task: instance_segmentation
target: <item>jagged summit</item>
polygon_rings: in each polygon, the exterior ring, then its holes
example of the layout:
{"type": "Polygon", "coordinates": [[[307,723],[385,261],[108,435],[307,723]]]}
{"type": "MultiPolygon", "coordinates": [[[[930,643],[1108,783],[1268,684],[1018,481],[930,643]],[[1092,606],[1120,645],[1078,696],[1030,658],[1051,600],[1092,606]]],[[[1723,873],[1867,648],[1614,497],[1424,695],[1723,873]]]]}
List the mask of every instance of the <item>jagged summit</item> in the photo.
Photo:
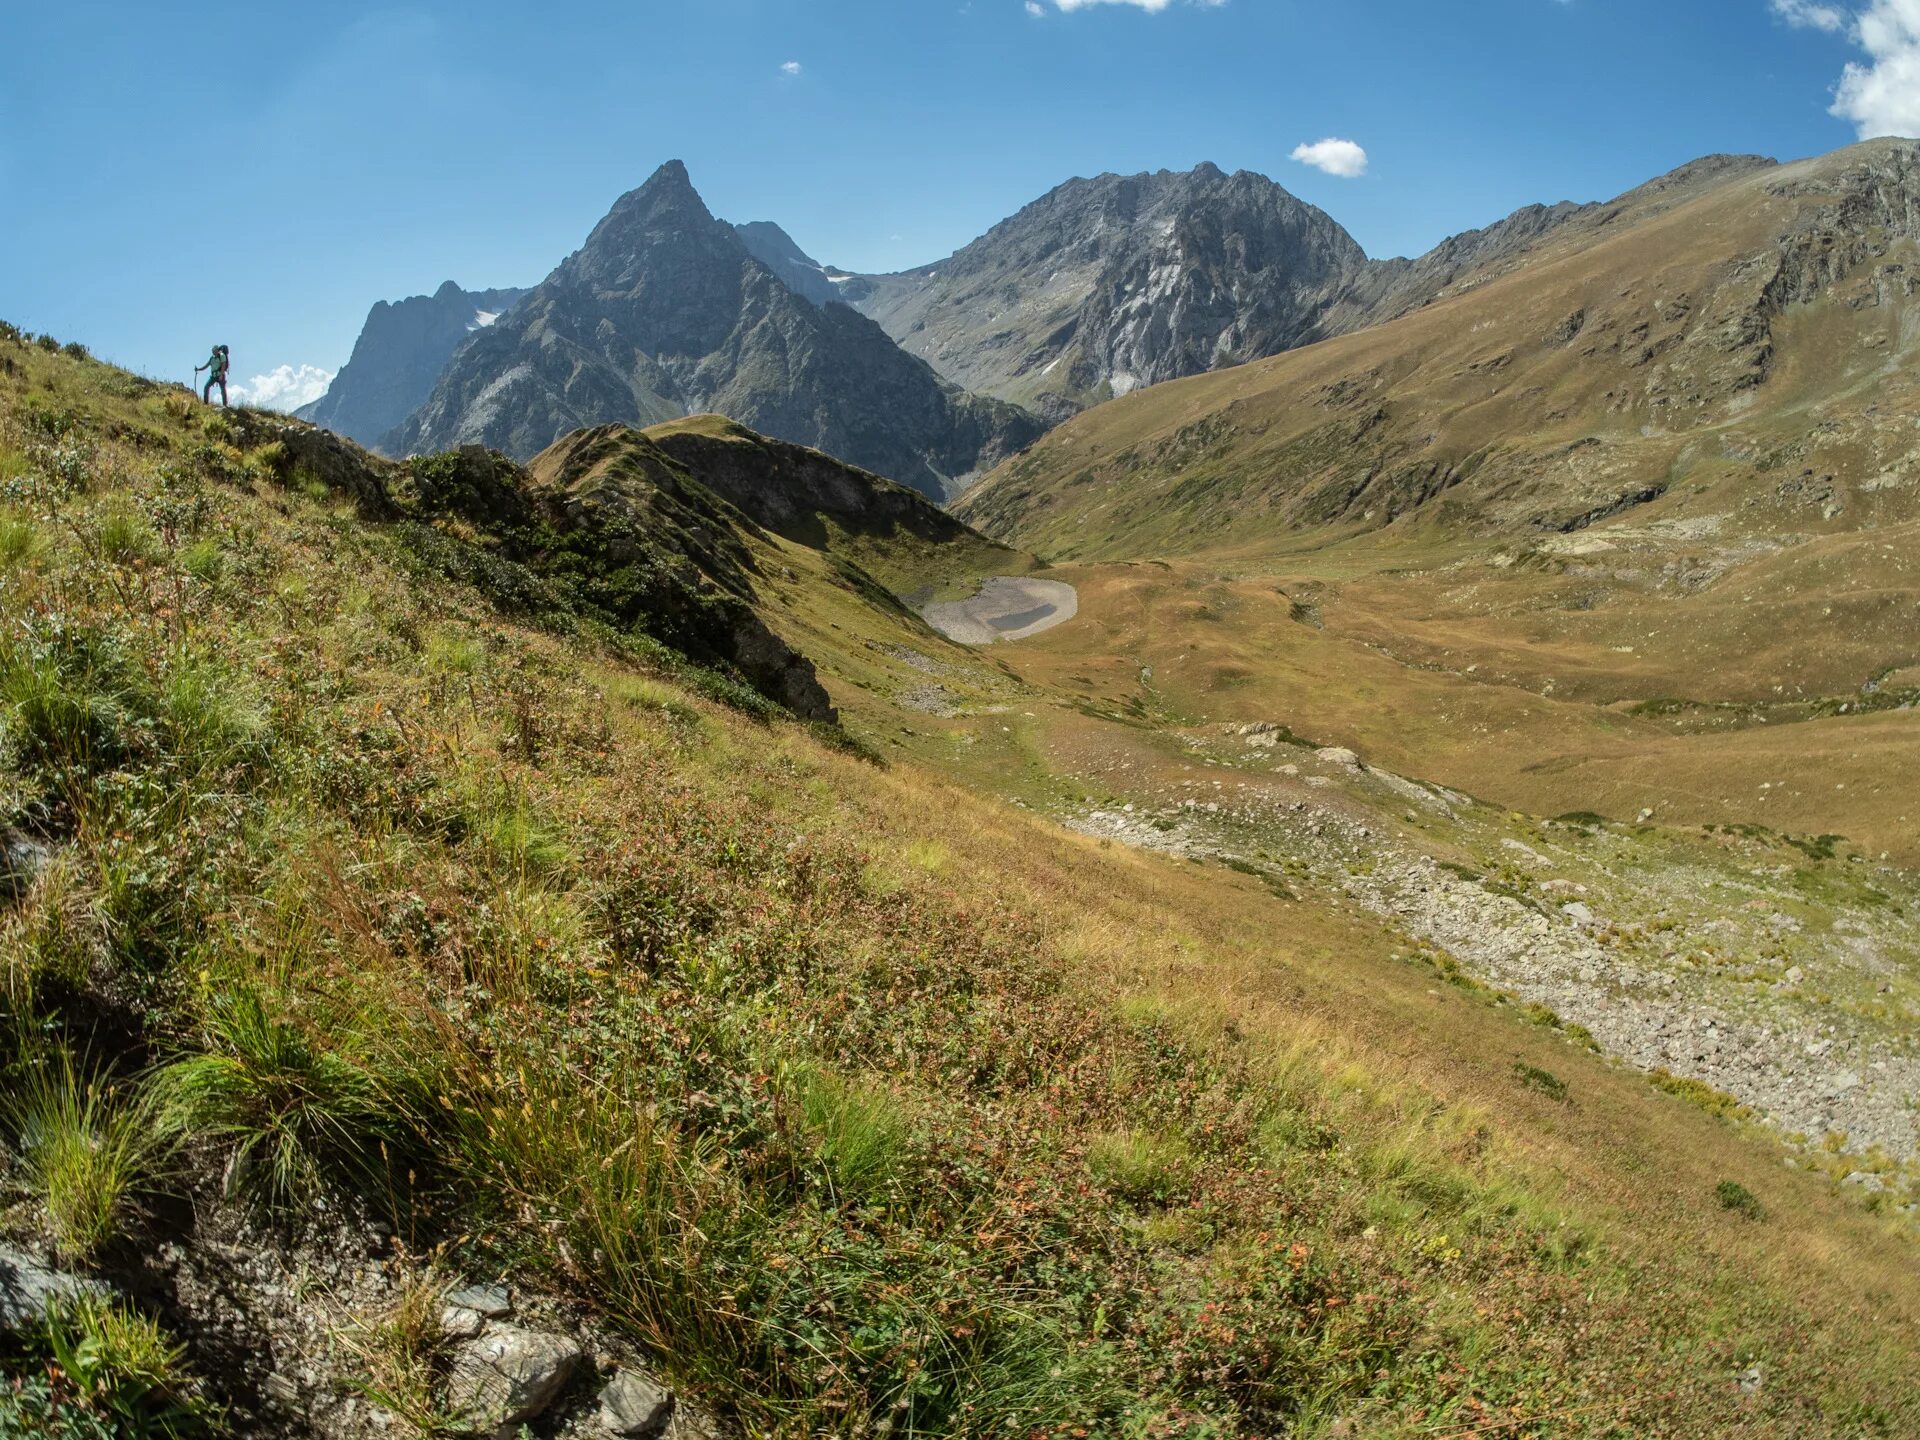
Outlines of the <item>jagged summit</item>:
{"type": "Polygon", "coordinates": [[[678,161],[663,166],[643,185],[621,196],[581,246],[505,318],[461,349],[421,408],[387,439],[388,448],[405,453],[478,442],[527,458],[569,431],[614,421],[643,426],[701,411],[719,412],[773,437],[810,445],[939,498],[1039,434],[1039,425],[1015,408],[965,394],[893,344],[879,327],[845,306],[808,304],[750,252],[733,227],[713,217],[678,161]]]}

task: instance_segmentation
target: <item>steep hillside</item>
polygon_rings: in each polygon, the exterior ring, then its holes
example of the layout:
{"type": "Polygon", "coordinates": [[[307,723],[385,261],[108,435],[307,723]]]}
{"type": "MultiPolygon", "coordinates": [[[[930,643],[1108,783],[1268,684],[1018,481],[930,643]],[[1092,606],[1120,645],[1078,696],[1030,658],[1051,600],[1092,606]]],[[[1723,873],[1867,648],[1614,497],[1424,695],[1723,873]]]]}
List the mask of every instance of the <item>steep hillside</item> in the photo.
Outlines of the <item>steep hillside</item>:
{"type": "Polygon", "coordinates": [[[1443,953],[1257,855],[1220,866],[1114,848],[945,780],[912,759],[881,768],[713,685],[609,621],[628,595],[646,633],[654,591],[621,584],[643,530],[703,570],[748,563],[766,628],[788,615],[1009,691],[961,721],[972,741],[896,735],[1007,782],[1026,712],[1110,724],[976,661],[834,577],[839,567],[701,491],[694,452],[722,443],[731,467],[757,443],[715,423],[649,437],[609,428],[570,438],[521,471],[477,452],[391,467],[295,423],[240,413],[0,333],[0,688],[6,875],[0,930],[6,1208],[0,1242],[0,1424],[79,1438],[93,1419],[254,1436],[487,1434],[525,1422],[556,1433],[1228,1435],[1528,1430],[1571,1436],[1849,1436],[1910,1430],[1917,1277],[1910,1234],[1704,1110],[1592,1055],[1573,1033],[1446,970],[1443,953]],[[87,1297],[38,1317],[49,1288],[87,1297]]]}
{"type": "Polygon", "coordinates": [[[721,413],[766,434],[811,445],[939,498],[1035,437],[1039,426],[1012,406],[966,395],[894,345],[878,327],[845,306],[808,304],[749,253],[732,227],[713,218],[694,191],[683,166],[674,161],[617,202],[586,242],[509,313],[463,346],[422,407],[384,443],[399,454],[480,442],[523,460],[573,430],[611,422],[645,425],[704,411],[721,413]]]}
{"type": "Polygon", "coordinates": [[[1054,421],[1141,386],[1226,368],[1362,329],[1417,309],[1463,284],[1480,283],[1511,268],[1564,226],[1595,231],[1737,173],[1773,163],[1753,157],[1715,157],[1681,169],[1608,204],[1530,205],[1494,225],[1453,237],[1419,259],[1370,260],[1340,224],[1263,176],[1202,165],[1197,170],[1071,180],[944,261],[901,274],[844,278],[828,282],[904,346],[958,384],[1023,404],[1054,421]]]}
{"type": "Polygon", "coordinates": [[[302,418],[371,447],[424,403],[455,350],[473,333],[493,323],[525,293],[522,289],[494,289],[467,293],[449,279],[432,296],[415,296],[393,303],[378,301],[369,313],[347,364],[341,368],[324,396],[295,412],[302,418]]]}
{"type": "Polygon", "coordinates": [[[1904,453],[1903,428],[1870,423],[1876,385],[1902,382],[1913,342],[1908,332],[1919,185],[1914,144],[1886,140],[1783,168],[1720,168],[1674,192],[1649,187],[1604,212],[1563,225],[1520,266],[1393,323],[1291,355],[1130,397],[1066,427],[968,497],[969,514],[1072,553],[1109,555],[1246,545],[1288,533],[1444,525],[1453,533],[1509,538],[1571,532],[1693,482],[1730,478],[1743,492],[1763,490],[1773,469],[1833,448],[1807,416],[1848,432],[1858,453],[1847,470],[1816,483],[1866,484],[1904,453]]]}

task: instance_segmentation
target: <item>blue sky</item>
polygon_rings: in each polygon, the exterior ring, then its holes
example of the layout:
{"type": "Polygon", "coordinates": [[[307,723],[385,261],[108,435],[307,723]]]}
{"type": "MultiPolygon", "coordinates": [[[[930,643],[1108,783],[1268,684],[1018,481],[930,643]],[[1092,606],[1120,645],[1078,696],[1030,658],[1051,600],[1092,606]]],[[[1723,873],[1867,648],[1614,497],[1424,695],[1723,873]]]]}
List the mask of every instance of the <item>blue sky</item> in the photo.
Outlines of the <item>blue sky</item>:
{"type": "MultiPolygon", "coordinates": [[[[183,378],[215,338],[231,344],[237,378],[343,363],[369,305],[457,281],[470,287],[535,283],[580,242],[613,200],[668,158],[684,158],[709,205],[728,220],[777,219],[818,259],[856,269],[895,269],[938,258],[1069,176],[1214,163],[1264,172],[1335,215],[1374,256],[1415,252],[1529,202],[1606,197],[1705,152],[1808,156],[1870,134],[1920,131],[1920,0],[878,0],[633,0],[534,7],[515,3],[184,6],[61,0],[0,5],[0,316],[152,374],[183,378]],[[1364,149],[1365,174],[1338,176],[1289,157],[1329,138],[1364,149]]],[[[1353,170],[1352,150],[1303,152],[1353,170]]]]}

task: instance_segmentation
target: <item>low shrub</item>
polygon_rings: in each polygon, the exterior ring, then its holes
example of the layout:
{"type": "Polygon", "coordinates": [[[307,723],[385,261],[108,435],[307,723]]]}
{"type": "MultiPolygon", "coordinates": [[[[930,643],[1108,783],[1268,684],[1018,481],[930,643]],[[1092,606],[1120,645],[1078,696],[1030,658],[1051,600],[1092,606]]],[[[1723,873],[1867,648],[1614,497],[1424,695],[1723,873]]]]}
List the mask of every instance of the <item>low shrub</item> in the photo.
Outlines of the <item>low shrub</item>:
{"type": "Polygon", "coordinates": [[[1512,1068],[1521,1085],[1556,1101],[1566,1103],[1569,1099],[1568,1088],[1564,1081],[1547,1070],[1517,1061],[1512,1068]]]}
{"type": "Polygon", "coordinates": [[[1757,1221],[1765,1217],[1764,1207],[1755,1195],[1741,1183],[1730,1180],[1722,1180],[1716,1186],[1715,1195],[1722,1208],[1738,1214],[1750,1220],[1757,1221]]]}
{"type": "Polygon", "coordinates": [[[1137,1129],[1096,1136],[1087,1148],[1087,1162],[1097,1181],[1110,1191],[1137,1204],[1166,1203],[1185,1191],[1189,1183],[1190,1150],[1182,1140],[1137,1129]]]}
{"type": "MultiPolygon", "coordinates": [[[[47,1382],[34,1399],[23,1403],[18,1391],[13,1399],[24,1414],[30,1404],[41,1410],[35,1420],[51,1428],[26,1428],[22,1434],[64,1436],[79,1440],[111,1435],[116,1440],[186,1440],[218,1431],[218,1415],[185,1365],[185,1351],[152,1319],[103,1300],[87,1299],[51,1312],[44,1324],[44,1344],[53,1363],[46,1368],[47,1382]]],[[[8,1435],[5,1401],[0,1399],[0,1435],[8,1435]]]]}

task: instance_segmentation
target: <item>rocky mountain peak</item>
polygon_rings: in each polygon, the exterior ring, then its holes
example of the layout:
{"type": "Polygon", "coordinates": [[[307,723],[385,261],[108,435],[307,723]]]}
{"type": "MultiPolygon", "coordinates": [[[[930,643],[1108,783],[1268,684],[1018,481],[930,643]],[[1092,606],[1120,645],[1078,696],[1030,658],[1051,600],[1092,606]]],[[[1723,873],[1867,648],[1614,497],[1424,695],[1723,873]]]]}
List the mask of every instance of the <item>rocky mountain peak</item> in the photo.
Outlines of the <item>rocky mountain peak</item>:
{"type": "Polygon", "coordinates": [[[639,187],[622,195],[590,234],[584,246],[562,268],[572,280],[608,290],[631,290],[642,278],[643,267],[666,272],[716,256],[731,260],[740,250],[732,229],[715,219],[693,186],[684,164],[670,160],[639,187]]]}
{"type": "Polygon", "coordinates": [[[371,308],[352,353],[323,396],[296,412],[300,417],[371,446],[427,399],[437,378],[461,344],[512,308],[524,292],[519,289],[492,289],[469,292],[449,278],[430,295],[418,295],[395,302],[377,301],[371,308]]]}
{"type": "MultiPolygon", "coordinates": [[[[462,346],[423,405],[387,441],[400,454],[476,442],[528,457],[570,431],[611,422],[648,425],[707,410],[719,413],[777,438],[812,445],[937,497],[1036,436],[1039,426],[1018,410],[963,394],[893,344],[879,327],[844,306],[809,304],[750,251],[734,227],[713,217],[679,162],[669,162],[640,187],[621,196],[579,249],[509,314],[462,346]]],[[[796,257],[806,258],[783,232],[775,232],[796,257]]]]}
{"type": "Polygon", "coordinates": [[[1358,243],[1336,221],[1264,175],[1205,162],[1189,170],[1071,179],[942,262],[899,275],[866,277],[842,287],[846,298],[881,323],[894,338],[960,384],[1030,406],[1050,419],[1143,385],[1250,359],[1318,338],[1318,320],[1368,260],[1358,243]]]}

